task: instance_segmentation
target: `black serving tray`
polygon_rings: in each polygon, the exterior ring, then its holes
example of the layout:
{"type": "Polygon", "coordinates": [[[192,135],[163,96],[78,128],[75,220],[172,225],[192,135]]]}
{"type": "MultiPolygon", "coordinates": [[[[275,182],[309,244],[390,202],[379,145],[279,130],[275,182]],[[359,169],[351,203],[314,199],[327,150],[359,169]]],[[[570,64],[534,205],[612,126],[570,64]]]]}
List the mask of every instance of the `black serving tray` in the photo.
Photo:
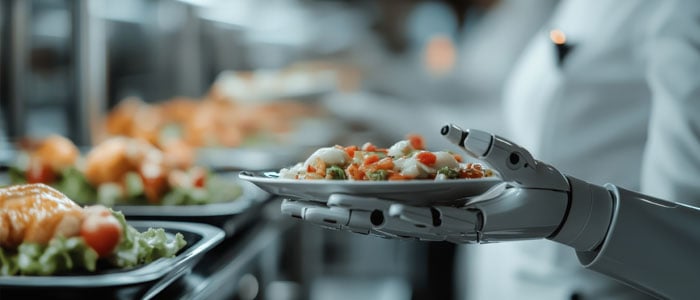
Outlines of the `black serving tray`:
{"type": "Polygon", "coordinates": [[[160,221],[129,221],[128,223],[140,231],[144,231],[151,227],[156,228],[162,228],[169,234],[181,233],[188,244],[173,258],[162,258],[151,263],[131,269],[116,269],[102,270],[92,273],[50,276],[0,276],[0,299],[36,299],[45,297],[51,299],[149,299],[155,296],[172,282],[191,271],[195,264],[211,249],[223,240],[225,233],[219,228],[210,225],[197,223],[160,221]]]}

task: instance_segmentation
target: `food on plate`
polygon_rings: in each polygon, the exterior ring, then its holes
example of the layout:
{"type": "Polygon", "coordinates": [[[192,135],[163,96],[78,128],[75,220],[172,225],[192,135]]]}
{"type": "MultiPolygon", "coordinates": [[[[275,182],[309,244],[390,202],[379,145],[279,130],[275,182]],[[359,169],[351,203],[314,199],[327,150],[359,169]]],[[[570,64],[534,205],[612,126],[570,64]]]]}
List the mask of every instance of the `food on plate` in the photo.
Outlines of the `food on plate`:
{"type": "Polygon", "coordinates": [[[477,163],[464,163],[461,156],[447,151],[440,151],[434,152],[426,150],[423,138],[417,135],[411,135],[406,139],[398,142],[388,148],[380,148],[370,143],[366,143],[360,147],[354,145],[326,147],[316,150],[305,162],[301,162],[289,168],[280,169],[279,177],[287,179],[320,179],[343,180],[378,181],[395,180],[439,180],[489,177],[494,176],[494,172],[477,163]]]}
{"type": "Polygon", "coordinates": [[[19,275],[50,275],[88,271],[92,272],[105,267],[126,268],[146,264],[163,257],[173,257],[187,244],[182,235],[178,233],[169,238],[163,229],[150,229],[144,232],[140,232],[127,224],[122,214],[100,205],[81,207],[63,194],[51,187],[40,183],[16,185],[0,189],[0,276],[19,275]]]}
{"type": "Polygon", "coordinates": [[[213,89],[211,93],[202,99],[176,98],[152,104],[144,102],[137,98],[129,98],[122,100],[106,117],[106,135],[111,136],[125,136],[143,139],[163,149],[170,149],[169,144],[176,143],[180,149],[194,149],[204,147],[236,147],[289,141],[285,140],[304,118],[323,117],[323,112],[319,107],[291,100],[282,100],[260,103],[241,103],[213,89]]]}
{"type": "Polygon", "coordinates": [[[236,198],[242,191],[240,186],[213,175],[204,168],[192,165],[192,154],[174,144],[168,144],[168,148],[162,150],[141,139],[122,137],[112,137],[92,148],[85,156],[81,156],[76,146],[68,139],[58,136],[50,136],[26,148],[18,159],[18,163],[9,170],[12,183],[43,183],[52,186],[80,204],[102,204],[108,206],[119,204],[179,205],[203,204],[230,201],[236,198]]]}

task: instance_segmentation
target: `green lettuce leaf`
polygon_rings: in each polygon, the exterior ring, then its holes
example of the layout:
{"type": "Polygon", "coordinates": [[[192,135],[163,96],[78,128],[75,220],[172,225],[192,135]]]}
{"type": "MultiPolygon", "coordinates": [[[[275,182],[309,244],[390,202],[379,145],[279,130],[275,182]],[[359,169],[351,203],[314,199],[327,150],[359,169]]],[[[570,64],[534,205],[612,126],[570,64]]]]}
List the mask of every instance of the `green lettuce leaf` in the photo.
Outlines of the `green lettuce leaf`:
{"type": "Polygon", "coordinates": [[[87,246],[82,238],[78,237],[67,238],[60,236],[51,240],[48,245],[41,245],[34,243],[24,243],[19,246],[16,252],[13,252],[0,249],[0,274],[4,276],[13,275],[49,275],[81,270],[94,271],[96,267],[98,256],[94,250],[87,246]]]}
{"type": "Polygon", "coordinates": [[[87,180],[84,174],[75,167],[70,167],[62,170],[58,181],[53,184],[55,188],[65,194],[69,198],[78,203],[83,204],[92,204],[96,203],[97,197],[97,191],[87,180]]]}
{"type": "Polygon", "coordinates": [[[139,265],[149,263],[163,257],[168,258],[173,257],[187,244],[182,234],[178,233],[171,238],[168,235],[162,228],[150,228],[144,232],[140,232],[131,226],[126,226],[126,221],[124,217],[119,211],[114,214],[126,229],[119,245],[109,260],[113,265],[122,268],[133,267],[139,265]]]}

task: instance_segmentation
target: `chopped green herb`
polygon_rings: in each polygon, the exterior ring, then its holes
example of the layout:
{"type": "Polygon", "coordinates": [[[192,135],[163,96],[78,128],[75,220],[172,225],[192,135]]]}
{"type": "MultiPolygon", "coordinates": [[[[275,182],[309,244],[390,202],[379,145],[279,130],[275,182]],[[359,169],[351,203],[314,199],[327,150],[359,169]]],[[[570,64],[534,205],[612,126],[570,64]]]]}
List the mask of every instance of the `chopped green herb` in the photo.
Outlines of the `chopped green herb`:
{"type": "Polygon", "coordinates": [[[332,166],[326,169],[327,178],[337,180],[343,180],[347,179],[347,177],[344,170],[341,168],[337,166],[332,166]]]}
{"type": "Polygon", "coordinates": [[[437,171],[437,174],[441,174],[445,175],[448,179],[455,179],[459,177],[459,172],[446,166],[444,166],[437,171]]]}
{"type": "Polygon", "coordinates": [[[384,181],[388,179],[388,172],[385,170],[379,170],[372,172],[368,172],[367,175],[368,179],[372,181],[384,181]]]}

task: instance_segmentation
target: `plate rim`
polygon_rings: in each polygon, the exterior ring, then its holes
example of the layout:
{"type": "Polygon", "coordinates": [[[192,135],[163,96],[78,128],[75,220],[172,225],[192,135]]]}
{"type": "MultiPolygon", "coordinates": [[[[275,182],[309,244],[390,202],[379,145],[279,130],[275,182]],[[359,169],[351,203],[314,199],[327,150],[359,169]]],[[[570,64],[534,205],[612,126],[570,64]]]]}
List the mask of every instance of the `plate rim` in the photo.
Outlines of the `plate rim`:
{"type": "Polygon", "coordinates": [[[323,179],[313,180],[283,179],[261,176],[258,174],[279,173],[274,171],[243,171],[238,174],[240,179],[252,182],[288,184],[289,183],[301,185],[342,185],[351,186],[355,185],[360,186],[390,186],[394,185],[401,186],[411,185],[415,186],[426,185],[452,185],[467,182],[502,182],[503,180],[495,176],[460,180],[461,179],[437,180],[429,180],[425,179],[411,180],[381,181],[340,180],[323,179]]]}
{"type": "Polygon", "coordinates": [[[417,180],[395,181],[368,181],[334,180],[325,179],[315,180],[280,179],[267,176],[272,173],[277,173],[272,171],[246,171],[239,173],[239,178],[249,181],[264,190],[272,194],[291,199],[301,199],[325,203],[332,194],[341,194],[374,197],[414,205],[444,205],[459,206],[463,204],[465,200],[485,192],[491,187],[504,181],[499,177],[480,178],[461,180],[417,180]],[[426,193],[420,197],[415,197],[416,193],[426,193]],[[480,192],[468,192],[477,190],[480,192]]]}
{"type": "Polygon", "coordinates": [[[155,218],[170,217],[210,217],[234,215],[241,213],[256,203],[264,201],[271,196],[250,182],[246,181],[237,181],[234,183],[240,185],[242,189],[242,193],[234,199],[229,201],[223,202],[192,205],[130,205],[116,204],[111,208],[117,211],[121,211],[127,218],[132,217],[151,217],[155,218]]]}

